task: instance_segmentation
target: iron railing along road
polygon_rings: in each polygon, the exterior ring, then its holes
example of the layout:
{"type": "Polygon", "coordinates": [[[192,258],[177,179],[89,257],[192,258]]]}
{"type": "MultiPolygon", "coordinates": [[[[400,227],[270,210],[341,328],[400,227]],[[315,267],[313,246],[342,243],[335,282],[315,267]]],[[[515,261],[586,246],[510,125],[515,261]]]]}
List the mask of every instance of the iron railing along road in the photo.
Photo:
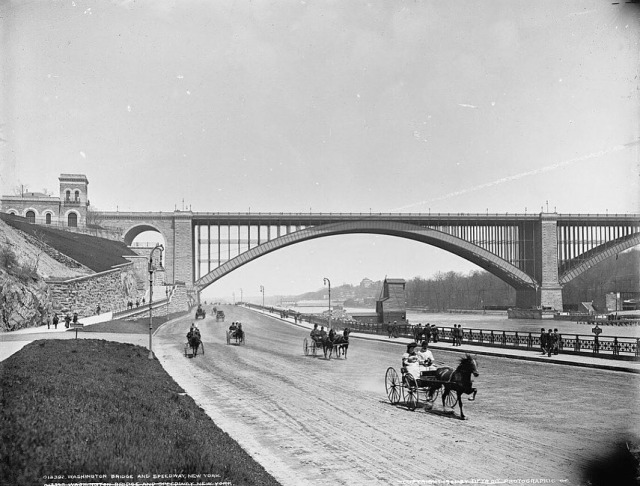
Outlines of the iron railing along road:
{"type": "MultiPolygon", "coordinates": [[[[631,359],[640,358],[640,338],[611,336],[601,335],[597,337],[590,335],[570,334],[559,334],[559,352],[565,354],[596,355],[601,358],[624,359],[631,359]]],[[[476,329],[463,329],[462,343],[482,346],[519,349],[534,351],[541,350],[540,335],[535,333],[507,330],[498,330],[476,329]]],[[[362,333],[387,336],[392,335],[389,324],[373,323],[368,323],[332,317],[331,321],[334,328],[341,327],[349,327],[352,331],[362,333]]],[[[287,312],[280,309],[252,304],[244,304],[248,307],[262,310],[285,317],[294,317],[300,321],[304,321],[321,326],[328,326],[328,319],[320,315],[287,312]]],[[[395,337],[415,338],[415,326],[408,324],[397,324],[395,333],[395,337]]],[[[453,327],[437,326],[437,342],[453,342],[453,327]]]]}

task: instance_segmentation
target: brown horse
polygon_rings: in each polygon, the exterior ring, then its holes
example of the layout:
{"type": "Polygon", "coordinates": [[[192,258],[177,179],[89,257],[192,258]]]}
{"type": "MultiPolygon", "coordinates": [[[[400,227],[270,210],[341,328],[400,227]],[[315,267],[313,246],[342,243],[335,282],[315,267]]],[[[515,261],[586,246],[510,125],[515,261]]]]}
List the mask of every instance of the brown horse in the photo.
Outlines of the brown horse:
{"type": "Polygon", "coordinates": [[[322,336],[321,339],[322,346],[325,359],[330,359],[333,351],[334,342],[336,338],[336,331],[332,328],[329,332],[327,336],[322,336]],[[328,358],[327,357],[327,353],[329,353],[328,358]]]}
{"type": "Polygon", "coordinates": [[[461,394],[472,394],[470,401],[474,401],[478,390],[473,387],[471,376],[477,377],[479,374],[476,360],[468,354],[460,360],[459,366],[454,370],[449,367],[438,368],[435,373],[436,380],[443,382],[444,391],[442,397],[443,409],[445,406],[445,400],[451,392],[457,393],[457,400],[460,410],[460,418],[465,421],[465,416],[463,412],[463,406],[461,398],[461,394]]]}

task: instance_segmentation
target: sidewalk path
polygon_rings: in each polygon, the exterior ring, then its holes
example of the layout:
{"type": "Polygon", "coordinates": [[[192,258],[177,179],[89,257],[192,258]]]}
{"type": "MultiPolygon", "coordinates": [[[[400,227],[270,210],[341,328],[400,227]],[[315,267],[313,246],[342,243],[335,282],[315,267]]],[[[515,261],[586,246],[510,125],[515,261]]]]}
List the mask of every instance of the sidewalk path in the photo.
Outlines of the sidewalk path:
{"type": "MultiPolygon", "coordinates": [[[[436,343],[430,342],[428,348],[433,349],[481,355],[551,363],[561,365],[567,365],[636,373],[640,373],[640,360],[630,361],[579,355],[567,354],[552,355],[551,357],[544,355],[538,350],[514,349],[465,344],[454,347],[450,342],[440,342],[436,343]]],[[[402,337],[391,339],[385,336],[365,333],[352,332],[349,337],[391,343],[405,346],[414,340],[402,337]]],[[[266,315],[275,319],[303,328],[312,329],[313,325],[307,322],[297,322],[292,318],[282,318],[276,315],[254,309],[246,308],[266,315]]]]}
{"type": "MultiPolygon", "coordinates": [[[[46,325],[34,328],[21,329],[21,330],[0,334],[0,361],[4,360],[21,349],[28,344],[36,340],[45,339],[76,339],[76,333],[74,329],[65,329],[64,324],[58,325],[58,329],[50,328],[48,330],[46,325]]],[[[100,339],[117,342],[133,344],[148,348],[149,338],[148,334],[120,333],[103,333],[91,332],[85,333],[80,331],[77,334],[78,339],[100,339]]]]}

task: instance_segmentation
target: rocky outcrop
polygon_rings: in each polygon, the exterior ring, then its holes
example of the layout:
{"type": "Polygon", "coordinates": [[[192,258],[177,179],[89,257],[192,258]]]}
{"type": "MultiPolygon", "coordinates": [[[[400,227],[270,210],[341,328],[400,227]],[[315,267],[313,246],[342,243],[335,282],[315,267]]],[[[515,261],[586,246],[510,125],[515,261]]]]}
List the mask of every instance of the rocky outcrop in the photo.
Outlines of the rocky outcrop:
{"type": "Polygon", "coordinates": [[[35,242],[33,238],[11,227],[0,220],[0,332],[9,331],[42,325],[52,314],[51,291],[44,278],[54,275],[64,278],[70,278],[88,274],[92,272],[76,262],[69,267],[69,261],[62,262],[63,256],[59,255],[55,258],[55,251],[41,242],[35,242]]]}
{"type": "Polygon", "coordinates": [[[23,328],[38,326],[44,323],[51,314],[51,301],[49,287],[41,280],[30,278],[20,278],[10,274],[6,270],[0,269],[0,332],[17,330],[23,328]]]}

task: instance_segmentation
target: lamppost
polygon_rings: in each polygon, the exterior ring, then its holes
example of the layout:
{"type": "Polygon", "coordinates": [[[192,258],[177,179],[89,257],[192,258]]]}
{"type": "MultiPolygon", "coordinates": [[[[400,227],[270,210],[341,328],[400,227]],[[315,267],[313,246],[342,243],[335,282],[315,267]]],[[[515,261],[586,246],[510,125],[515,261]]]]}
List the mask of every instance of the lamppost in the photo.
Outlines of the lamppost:
{"type": "Polygon", "coordinates": [[[261,285],[260,287],[260,291],[262,294],[262,305],[263,309],[262,309],[264,313],[264,286],[261,285]]]}
{"type": "Polygon", "coordinates": [[[328,284],[328,299],[329,307],[328,325],[328,329],[331,330],[331,284],[329,279],[324,277],[323,281],[325,285],[328,284]]]}
{"type": "Polygon", "coordinates": [[[152,249],[150,253],[148,266],[149,276],[149,286],[150,284],[149,293],[149,354],[148,359],[150,360],[154,359],[152,348],[152,310],[153,288],[153,273],[155,268],[153,262],[153,255],[156,249],[159,249],[161,253],[164,249],[162,244],[156,244],[156,246],[152,249]]]}

